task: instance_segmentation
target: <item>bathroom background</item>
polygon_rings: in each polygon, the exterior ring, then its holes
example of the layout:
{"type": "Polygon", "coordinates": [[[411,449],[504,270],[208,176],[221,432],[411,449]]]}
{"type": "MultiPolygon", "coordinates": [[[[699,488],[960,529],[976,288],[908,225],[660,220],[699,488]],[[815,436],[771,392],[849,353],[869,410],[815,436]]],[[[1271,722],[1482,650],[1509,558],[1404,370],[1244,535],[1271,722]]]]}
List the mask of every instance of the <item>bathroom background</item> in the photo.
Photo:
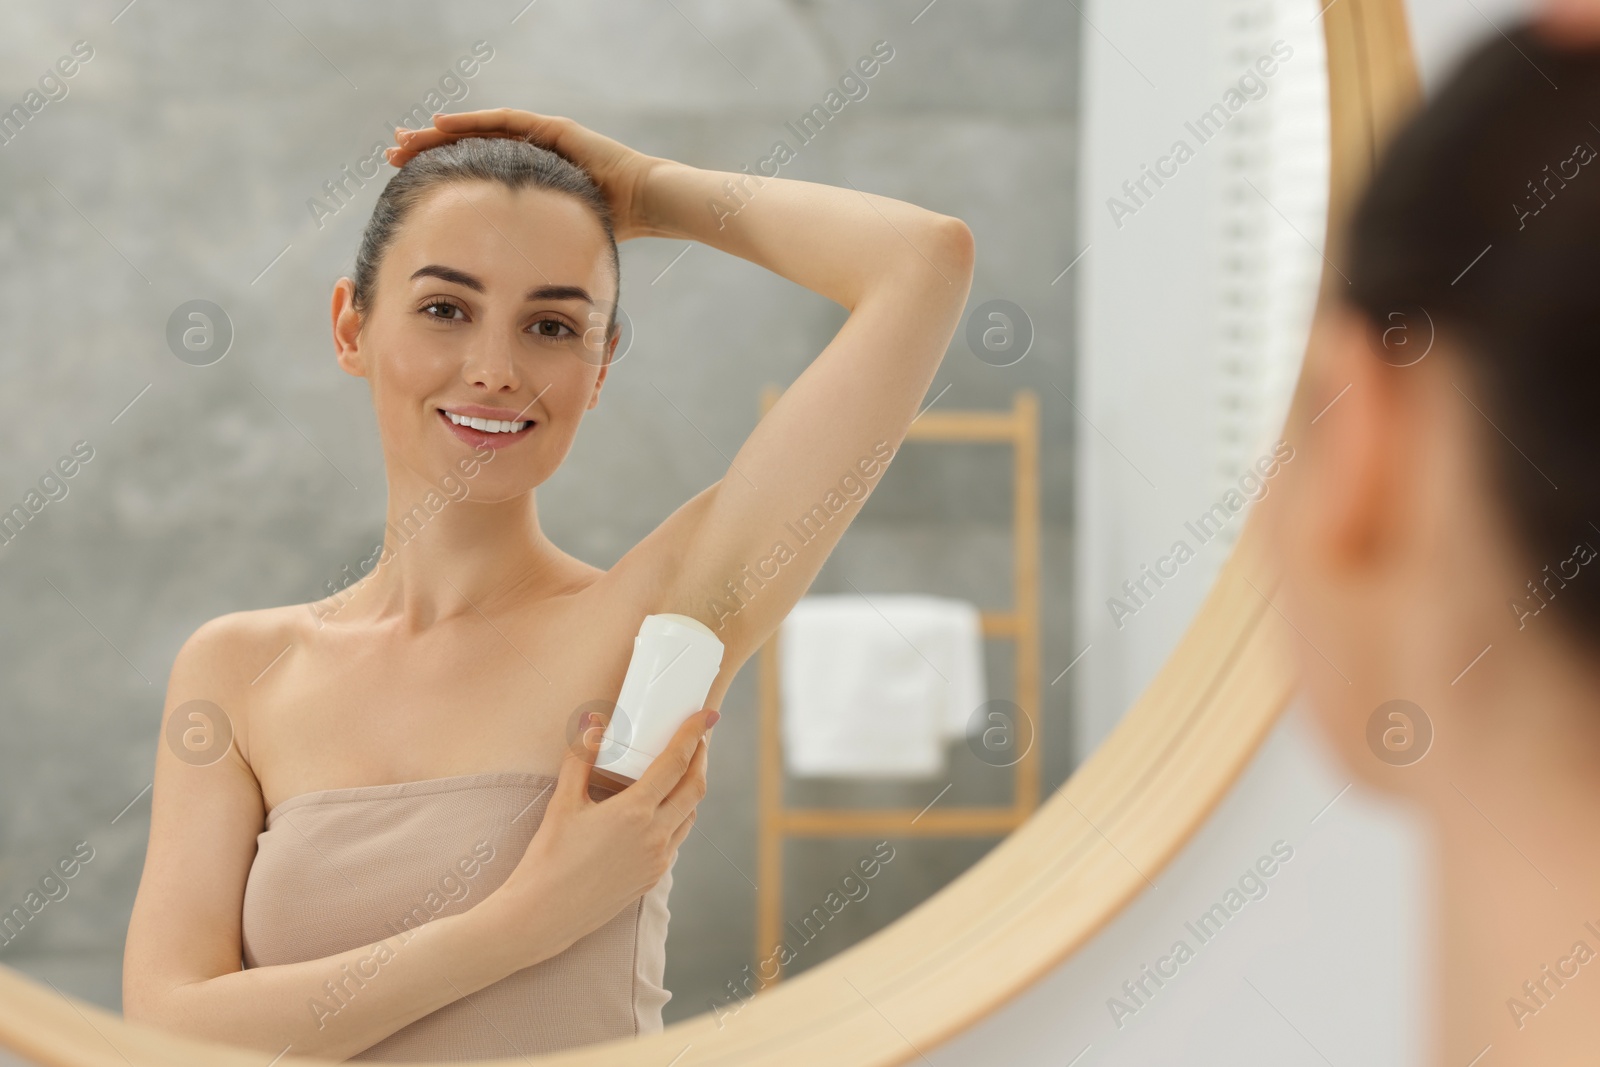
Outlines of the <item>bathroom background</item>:
{"type": "MultiPolygon", "coordinates": [[[[164,0],[97,0],[67,9],[0,0],[0,112],[36,106],[19,129],[0,118],[0,301],[9,330],[0,351],[0,513],[21,502],[63,456],[79,465],[0,553],[0,906],[7,909],[80,840],[95,857],[0,955],[0,961],[96,1003],[118,1007],[122,942],[148,834],[150,768],[167,668],[188,633],[222,612],[315,599],[371,553],[382,526],[381,464],[365,386],[333,365],[326,304],[385,175],[355,180],[408,112],[505,105],[567,115],[641,150],[723,170],[756,169],[779,138],[799,148],[781,174],[894,195],[967,220],[979,251],[967,315],[927,397],[931,409],[1006,409],[1019,388],[1040,396],[1041,793],[1054,790],[1115,724],[1185,627],[1242,521],[1242,515],[1120,626],[1107,604],[1273,445],[1320,261],[1320,0],[1149,0],[1139,3],[626,0],[323,5],[287,0],[203,7],[164,0]],[[1123,216],[1107,205],[1279,37],[1296,50],[1212,144],[1123,216]],[[175,310],[196,299],[218,304],[232,325],[226,356],[204,367],[181,360],[167,330],[175,310]],[[882,41],[893,54],[803,146],[790,128],[882,41]],[[1027,355],[1008,363],[966,341],[995,299],[1016,305],[1027,355]],[[30,105],[26,94],[65,56],[76,71],[30,105]],[[468,56],[477,73],[442,80],[468,56]]],[[[1335,775],[1298,711],[1286,715],[1233,793],[1169,869],[1095,940],[1004,1011],[926,1057],[940,1063],[1405,1063],[1417,1044],[1420,846],[1400,815],[1335,775]],[[1118,1026],[1105,1006],[1180,927],[1281,836],[1297,850],[1262,900],[1158,999],[1118,1026]]],[[[791,382],[845,319],[843,309],[759,268],[705,248],[645,239],[621,246],[628,346],[562,471],[539,492],[542,523],[557,544],[606,567],[674,508],[718,477],[756,420],[761,387],[791,382]]],[[[1010,608],[1012,495],[1004,447],[907,443],[811,592],[921,593],[1010,608]]],[[[668,956],[668,1023],[725,1004],[755,955],[757,664],[749,662],[725,701],[700,820],[676,863],[668,956]]],[[[893,862],[804,949],[796,974],[904,915],[996,845],[995,838],[898,838],[893,862]]],[[[1006,804],[1011,777],[954,743],[944,777],[897,781],[791,779],[790,805],[1006,804]]],[[[878,839],[789,843],[783,914],[803,916],[878,839]]],[[[1425,80],[1516,0],[1460,6],[1426,0],[1411,5],[1425,80]]],[[[1009,644],[989,642],[984,666],[989,697],[1013,695],[1009,644]]]]}
{"type": "MultiPolygon", "coordinates": [[[[26,121],[0,127],[0,301],[8,327],[0,355],[0,511],[19,503],[75,445],[93,456],[40,492],[46,503],[0,551],[0,904],[18,903],[48,867],[83,840],[94,858],[0,955],[0,961],[104,1006],[119,1007],[122,942],[148,835],[150,773],[167,671],[180,644],[202,621],[230,611],[318,599],[370,554],[383,526],[381,462],[366,386],[334,365],[326,308],[389,166],[369,162],[405,114],[506,105],[567,115],[643,151],[723,170],[756,169],[780,138],[797,151],[781,175],[856,186],[964,218],[980,252],[969,308],[1002,298],[1024,309],[1033,337],[1026,359],[1004,368],[978,358],[959,331],[926,402],[936,409],[1007,408],[1022,387],[1041,395],[1042,792],[1053,790],[1075,766],[1070,683],[1048,684],[1072,659],[1073,408],[1073,276],[1062,272],[1074,258],[1078,18],[1069,6],[1033,0],[982,5],[820,2],[579,4],[570,0],[334,5],[285,0],[223,5],[108,0],[77,5],[0,4],[0,108],[28,108],[26,121]],[[223,359],[200,367],[175,356],[168,318],[196,299],[220,306],[233,331],[223,359]],[[790,130],[876,47],[881,65],[807,143],[790,130]]],[[[790,383],[844,321],[844,309],[748,262],[676,241],[624,243],[621,300],[633,333],[564,467],[538,494],[546,533],[579,558],[606,567],[687,498],[717,479],[757,419],[760,388],[790,383]]],[[[1011,602],[1010,452],[997,445],[907,444],[812,592],[928,593],[1005,609],[1011,602]]],[[[674,868],[666,1021],[723,1004],[755,954],[756,662],[749,662],[725,702],[698,826],[674,868]]],[[[892,839],[895,858],[802,952],[796,974],[908,911],[994,846],[995,839],[892,839]]],[[[947,778],[889,782],[834,778],[791,780],[788,803],[924,807],[950,781],[941,803],[1008,803],[1011,778],[953,744],[947,778]]],[[[786,848],[785,916],[804,916],[879,839],[797,842],[786,848]]],[[[989,694],[1011,696],[1010,645],[989,643],[989,694]]]]}

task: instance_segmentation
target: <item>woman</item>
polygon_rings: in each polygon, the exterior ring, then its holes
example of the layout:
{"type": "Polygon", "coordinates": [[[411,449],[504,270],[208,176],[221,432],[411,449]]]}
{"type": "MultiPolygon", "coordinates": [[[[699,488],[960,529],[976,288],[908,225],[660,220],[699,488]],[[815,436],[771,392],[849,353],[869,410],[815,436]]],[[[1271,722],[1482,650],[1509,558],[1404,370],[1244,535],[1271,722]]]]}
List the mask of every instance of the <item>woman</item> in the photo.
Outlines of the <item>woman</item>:
{"type": "Polygon", "coordinates": [[[1327,733],[1353,774],[1416,802],[1433,826],[1431,1040],[1436,1064],[1592,1064],[1600,1024],[1600,657],[1600,297],[1600,38],[1559,44],[1525,26],[1487,39],[1392,142],[1353,215],[1346,251],[1330,253],[1347,279],[1339,305],[1314,338],[1292,433],[1298,450],[1293,476],[1270,507],[1287,586],[1278,604],[1297,629],[1305,683],[1327,733]]]}
{"type": "Polygon", "coordinates": [[[330,310],[338,365],[369,383],[386,466],[389,523],[382,558],[356,586],[317,604],[229,614],[200,627],[177,654],[165,707],[173,738],[199,708],[234,738],[225,756],[204,763],[175,742],[157,751],[150,848],[126,943],[124,1005],[129,1018],[278,1053],[404,1059],[530,1054],[659,1029],[670,866],[705,789],[706,732],[734,676],[804,592],[860,506],[832,491],[845,474],[864,475],[902,441],[958,323],[970,284],[974,242],[962,221],[891,199],[804,182],[703,170],[631,150],[568,119],[502,109],[436,117],[433,130],[399,131],[389,159],[401,168],[377,202],[351,277],[336,283],[330,310]],[[596,407],[618,340],[616,243],[643,235],[696,240],[764,266],[841,304],[851,312],[834,339],[751,433],[723,479],[695,495],[607,571],[565,554],[542,534],[535,491],[563,462],[585,411],[596,407]],[[670,611],[710,625],[726,651],[706,704],[636,784],[610,796],[589,778],[595,738],[577,716],[617,694],[642,617],[670,611]],[[825,501],[833,517],[756,579],[750,569],[788,539],[784,525],[825,501]]]}

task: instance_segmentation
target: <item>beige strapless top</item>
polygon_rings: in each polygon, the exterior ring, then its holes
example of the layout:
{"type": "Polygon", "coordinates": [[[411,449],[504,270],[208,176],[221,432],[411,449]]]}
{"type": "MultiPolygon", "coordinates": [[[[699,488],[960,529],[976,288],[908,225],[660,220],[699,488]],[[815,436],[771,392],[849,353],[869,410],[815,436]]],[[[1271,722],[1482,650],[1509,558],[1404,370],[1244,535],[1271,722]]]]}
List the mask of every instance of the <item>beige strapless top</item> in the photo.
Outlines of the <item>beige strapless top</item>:
{"type": "MultiPolygon", "coordinates": [[[[543,818],[555,777],[525,772],[492,772],[412,782],[323,790],[292,797],[270,811],[247,882],[242,913],[243,964],[250,968],[321,958],[388,939],[396,947],[409,931],[434,918],[467,911],[500,885],[521,858],[543,818]]],[[[351,1059],[396,1061],[492,1058],[537,1054],[662,1030],[661,1010],[672,994],[663,987],[671,870],[649,892],[559,954],[420,1018],[351,1059]]],[[[326,1026],[337,1025],[339,1011],[382,971],[376,958],[367,968],[341,972],[306,1009],[326,1026]]],[[[601,801],[613,792],[596,780],[589,795],[601,801]]]]}

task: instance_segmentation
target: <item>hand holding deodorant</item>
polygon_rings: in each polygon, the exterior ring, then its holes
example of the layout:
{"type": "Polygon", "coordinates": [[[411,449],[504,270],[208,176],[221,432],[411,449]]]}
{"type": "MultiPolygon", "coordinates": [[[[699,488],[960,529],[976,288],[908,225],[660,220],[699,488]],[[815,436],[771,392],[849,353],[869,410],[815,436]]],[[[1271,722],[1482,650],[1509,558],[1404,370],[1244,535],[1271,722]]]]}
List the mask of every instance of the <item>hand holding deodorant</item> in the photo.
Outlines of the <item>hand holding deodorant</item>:
{"type": "Polygon", "coordinates": [[[617,706],[604,731],[594,773],[617,779],[623,786],[637,780],[689,716],[702,708],[723,661],[724,645],[704,623],[681,614],[652,614],[644,618],[617,702],[617,706]]]}

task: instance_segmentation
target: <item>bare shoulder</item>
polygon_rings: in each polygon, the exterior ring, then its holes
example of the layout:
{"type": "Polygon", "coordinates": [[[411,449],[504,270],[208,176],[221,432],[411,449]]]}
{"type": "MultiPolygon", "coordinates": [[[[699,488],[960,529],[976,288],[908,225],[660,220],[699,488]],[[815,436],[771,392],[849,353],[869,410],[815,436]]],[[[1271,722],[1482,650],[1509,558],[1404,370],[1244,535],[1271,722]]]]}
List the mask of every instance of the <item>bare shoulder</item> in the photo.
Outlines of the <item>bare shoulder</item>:
{"type": "Polygon", "coordinates": [[[273,658],[293,643],[306,638],[315,627],[315,618],[308,610],[309,604],[285,606],[232,612],[209,620],[194,631],[179,650],[174,667],[175,675],[182,666],[186,678],[231,690],[240,685],[248,686],[273,658]]]}
{"type": "Polygon", "coordinates": [[[196,629],[186,640],[175,657],[169,681],[167,697],[167,712],[189,701],[204,700],[223,708],[231,724],[241,754],[248,764],[248,726],[253,683],[295,643],[306,640],[316,627],[311,605],[296,605],[237,611],[213,618],[196,629]]]}

